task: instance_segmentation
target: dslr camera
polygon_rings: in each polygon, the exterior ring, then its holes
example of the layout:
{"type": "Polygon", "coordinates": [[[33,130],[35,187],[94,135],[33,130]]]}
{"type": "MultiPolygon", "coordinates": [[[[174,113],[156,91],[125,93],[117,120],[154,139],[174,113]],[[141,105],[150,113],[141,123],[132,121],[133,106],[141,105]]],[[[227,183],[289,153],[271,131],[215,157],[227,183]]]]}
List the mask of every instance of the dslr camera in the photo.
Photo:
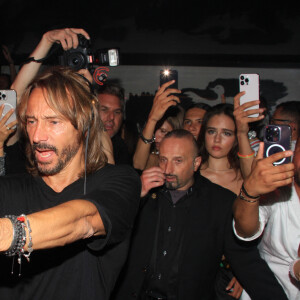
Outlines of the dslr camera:
{"type": "Polygon", "coordinates": [[[78,37],[79,44],[77,48],[64,51],[62,55],[58,56],[59,64],[63,66],[68,66],[77,71],[81,69],[91,69],[92,65],[115,66],[119,66],[119,53],[118,49],[99,49],[94,52],[92,51],[91,46],[90,40],[87,40],[83,35],[79,34],[78,37]]]}

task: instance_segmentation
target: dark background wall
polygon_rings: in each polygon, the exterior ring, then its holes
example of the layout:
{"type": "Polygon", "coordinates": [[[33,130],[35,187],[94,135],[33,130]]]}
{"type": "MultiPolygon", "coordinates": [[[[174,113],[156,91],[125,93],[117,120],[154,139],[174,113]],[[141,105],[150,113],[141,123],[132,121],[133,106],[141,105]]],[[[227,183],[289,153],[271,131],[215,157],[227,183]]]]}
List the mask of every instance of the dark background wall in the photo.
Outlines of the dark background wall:
{"type": "Polygon", "coordinates": [[[228,1],[214,0],[207,1],[195,0],[152,0],[144,1],[140,0],[132,1],[115,0],[109,1],[47,1],[1,0],[1,43],[8,45],[17,63],[21,62],[30,52],[39,40],[42,34],[49,29],[67,27],[81,27],[86,29],[92,37],[94,49],[109,47],[120,47],[121,53],[121,63],[125,65],[165,65],[214,66],[265,66],[298,68],[300,63],[299,53],[300,43],[299,28],[300,30],[299,10],[288,1],[281,1],[277,4],[273,1],[268,0],[260,1],[242,1],[232,0],[228,1]]]}

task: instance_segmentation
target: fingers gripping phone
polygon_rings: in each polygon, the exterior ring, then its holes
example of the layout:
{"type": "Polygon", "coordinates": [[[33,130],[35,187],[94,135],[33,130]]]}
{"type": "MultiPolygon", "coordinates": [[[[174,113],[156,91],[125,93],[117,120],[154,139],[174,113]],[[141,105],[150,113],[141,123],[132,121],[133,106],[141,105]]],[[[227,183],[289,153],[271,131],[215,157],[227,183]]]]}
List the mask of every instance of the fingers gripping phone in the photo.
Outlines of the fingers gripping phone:
{"type": "MultiPolygon", "coordinates": [[[[272,154],[292,149],[291,148],[291,127],[288,125],[266,125],[264,129],[264,157],[268,157],[272,154]]],[[[291,157],[286,157],[273,163],[274,166],[289,163],[291,162],[291,157]]]]}
{"type": "MultiPolygon", "coordinates": [[[[1,119],[5,116],[8,111],[12,109],[16,109],[17,102],[17,98],[16,91],[11,89],[7,90],[0,90],[0,105],[4,104],[4,108],[2,114],[1,119]]],[[[6,124],[8,124],[16,120],[16,115],[15,110],[13,113],[7,121],[6,124]]]]}
{"type": "Polygon", "coordinates": [[[164,70],[160,70],[160,87],[165,83],[171,81],[171,80],[175,80],[175,82],[167,88],[173,88],[178,89],[178,71],[176,70],[172,70],[166,69],[164,70]]]}
{"type": "MultiPolygon", "coordinates": [[[[242,96],[240,98],[240,105],[241,105],[250,101],[259,100],[259,75],[257,74],[240,74],[239,79],[239,86],[240,92],[245,91],[246,93],[242,96]]],[[[256,105],[251,107],[246,109],[246,110],[253,109],[258,109],[260,105],[256,105]]],[[[257,114],[252,114],[247,117],[257,117],[259,116],[258,112],[257,114]]]]}

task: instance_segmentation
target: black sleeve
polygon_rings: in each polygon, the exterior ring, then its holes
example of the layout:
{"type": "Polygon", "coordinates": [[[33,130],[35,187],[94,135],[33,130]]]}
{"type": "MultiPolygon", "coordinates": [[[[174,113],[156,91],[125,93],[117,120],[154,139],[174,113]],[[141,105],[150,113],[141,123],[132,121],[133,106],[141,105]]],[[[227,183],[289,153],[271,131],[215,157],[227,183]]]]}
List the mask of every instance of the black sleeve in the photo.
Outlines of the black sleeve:
{"type": "Polygon", "coordinates": [[[258,240],[251,242],[246,242],[238,240],[235,236],[232,227],[232,215],[228,221],[226,229],[225,256],[229,262],[235,276],[242,286],[253,300],[263,300],[267,299],[278,300],[286,300],[288,299],[282,287],[265,261],[260,256],[257,246],[258,240]]]}
{"type": "Polygon", "coordinates": [[[95,204],[103,221],[106,233],[105,237],[96,237],[89,245],[90,248],[94,250],[99,250],[106,245],[110,246],[118,243],[122,241],[130,235],[139,207],[141,187],[140,179],[137,173],[129,166],[124,165],[120,166],[109,166],[101,175],[97,177],[95,184],[98,185],[90,192],[88,192],[85,198],[95,204]]]}

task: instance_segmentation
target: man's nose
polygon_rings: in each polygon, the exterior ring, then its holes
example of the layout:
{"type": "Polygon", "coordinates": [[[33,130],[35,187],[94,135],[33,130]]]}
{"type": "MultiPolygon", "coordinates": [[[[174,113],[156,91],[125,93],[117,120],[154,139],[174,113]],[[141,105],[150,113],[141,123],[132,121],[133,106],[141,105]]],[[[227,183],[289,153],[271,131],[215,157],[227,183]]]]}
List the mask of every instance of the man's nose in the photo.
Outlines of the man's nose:
{"type": "Polygon", "coordinates": [[[171,162],[167,162],[165,165],[165,168],[164,173],[167,174],[172,174],[173,172],[173,166],[171,162]]]}
{"type": "Polygon", "coordinates": [[[33,129],[33,134],[32,138],[33,142],[37,143],[41,141],[46,141],[47,139],[47,132],[46,132],[44,124],[41,122],[37,122],[35,127],[33,129]]]}
{"type": "Polygon", "coordinates": [[[108,112],[107,117],[107,118],[109,121],[113,121],[114,119],[114,113],[115,112],[112,111],[108,112]]]}

